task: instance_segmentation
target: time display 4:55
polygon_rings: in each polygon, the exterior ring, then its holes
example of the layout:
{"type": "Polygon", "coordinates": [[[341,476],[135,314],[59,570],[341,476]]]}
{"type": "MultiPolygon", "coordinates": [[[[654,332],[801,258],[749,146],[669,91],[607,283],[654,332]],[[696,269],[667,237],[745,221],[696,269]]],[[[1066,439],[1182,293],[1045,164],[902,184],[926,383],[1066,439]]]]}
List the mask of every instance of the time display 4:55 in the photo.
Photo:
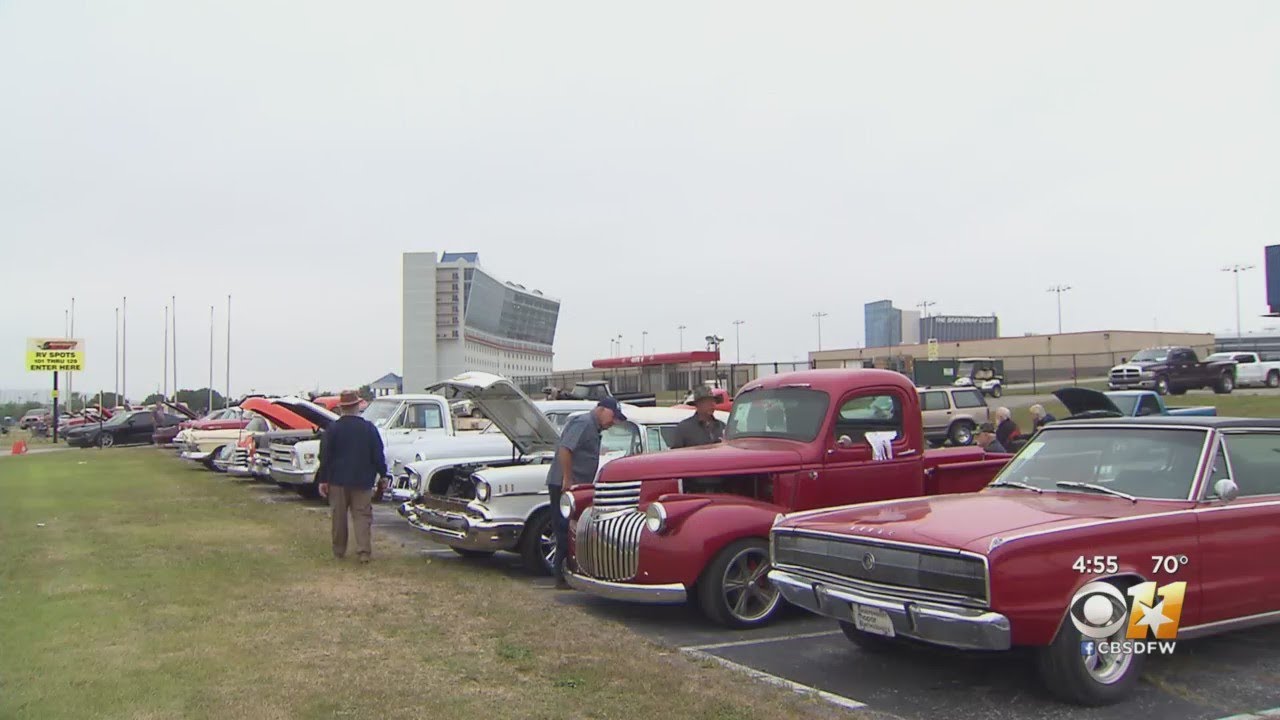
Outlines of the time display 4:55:
{"type": "Polygon", "coordinates": [[[1072,565],[1072,569],[1082,574],[1109,574],[1119,572],[1118,557],[1113,555],[1106,556],[1079,556],[1072,565]]]}

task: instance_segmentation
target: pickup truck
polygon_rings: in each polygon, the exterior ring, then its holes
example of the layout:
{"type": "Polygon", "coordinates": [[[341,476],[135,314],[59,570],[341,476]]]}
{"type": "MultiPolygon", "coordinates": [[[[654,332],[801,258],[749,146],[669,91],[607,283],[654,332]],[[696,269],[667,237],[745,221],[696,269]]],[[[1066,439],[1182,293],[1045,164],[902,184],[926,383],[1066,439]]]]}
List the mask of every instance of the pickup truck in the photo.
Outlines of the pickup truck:
{"type": "Polygon", "coordinates": [[[1166,406],[1161,396],[1153,391],[1146,390],[1101,392],[1082,387],[1069,387],[1054,391],[1053,395],[1067,408],[1073,418],[1169,416],[1217,416],[1217,410],[1214,406],[1180,407],[1166,406]]]}
{"type": "Polygon", "coordinates": [[[1221,352],[1209,355],[1206,361],[1234,361],[1236,365],[1236,386],[1264,386],[1270,388],[1280,388],[1280,361],[1270,361],[1262,360],[1258,354],[1253,352],[1221,352]]]}
{"type": "Polygon", "coordinates": [[[771,375],[746,384],[736,396],[723,443],[622,457],[602,466],[594,483],[575,485],[561,496],[560,511],[569,522],[569,550],[564,578],[572,588],[610,599],[641,603],[682,604],[692,597],[711,620],[729,627],[759,627],[772,619],[781,604],[779,590],[768,582],[770,528],[779,513],[926,495],[975,491],[985,486],[1010,457],[973,446],[926,450],[917,390],[904,374],[880,369],[826,369],[771,375]]]}
{"type": "Polygon", "coordinates": [[[651,407],[656,406],[656,396],[651,393],[614,393],[608,381],[600,380],[598,381],[581,381],[577,382],[567,396],[558,399],[570,399],[598,401],[607,397],[613,397],[620,402],[642,407],[651,407]]]}
{"type": "Polygon", "coordinates": [[[1231,393],[1236,384],[1236,363],[1230,360],[1199,360],[1194,350],[1188,347],[1156,347],[1142,350],[1126,361],[1122,359],[1122,364],[1112,368],[1109,374],[1109,390],[1134,389],[1151,389],[1162,395],[1169,394],[1181,395],[1190,389],[1211,388],[1218,394],[1231,393]]]}

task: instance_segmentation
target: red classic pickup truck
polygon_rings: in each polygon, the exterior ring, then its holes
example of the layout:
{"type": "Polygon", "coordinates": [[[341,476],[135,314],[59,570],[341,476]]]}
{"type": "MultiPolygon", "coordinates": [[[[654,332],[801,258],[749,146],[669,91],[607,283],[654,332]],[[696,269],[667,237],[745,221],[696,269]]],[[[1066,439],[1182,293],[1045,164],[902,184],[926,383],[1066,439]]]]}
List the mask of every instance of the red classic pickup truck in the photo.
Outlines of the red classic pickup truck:
{"type": "Polygon", "coordinates": [[[986,485],[1010,456],[985,454],[979,447],[962,447],[925,451],[917,390],[902,374],[882,370],[815,370],[770,376],[748,384],[736,396],[723,443],[619,459],[605,465],[594,483],[576,486],[562,496],[561,512],[570,522],[570,552],[566,580],[578,590],[622,601],[677,604],[694,595],[708,618],[730,627],[754,627],[768,622],[780,605],[780,592],[769,581],[768,533],[778,513],[906,497],[973,491],[986,485]]]}
{"type": "Polygon", "coordinates": [[[1034,648],[1042,680],[1057,697],[1086,706],[1117,702],[1133,692],[1147,654],[1176,652],[1176,641],[1280,621],[1280,564],[1273,559],[1280,544],[1280,420],[1156,416],[1058,422],[1043,428],[982,492],[793,514],[780,519],[772,529],[772,582],[790,602],[838,620],[848,638],[866,650],[888,650],[903,638],[962,649],[1002,651],[1014,647],[1034,648]]]}

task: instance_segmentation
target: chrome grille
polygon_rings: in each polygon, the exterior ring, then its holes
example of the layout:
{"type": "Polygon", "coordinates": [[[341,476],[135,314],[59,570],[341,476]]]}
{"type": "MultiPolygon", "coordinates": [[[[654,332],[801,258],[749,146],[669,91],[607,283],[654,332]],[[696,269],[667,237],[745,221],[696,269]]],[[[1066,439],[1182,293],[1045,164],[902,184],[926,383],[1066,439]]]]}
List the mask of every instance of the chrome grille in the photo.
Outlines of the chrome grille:
{"type": "Polygon", "coordinates": [[[987,598],[986,566],[980,558],[945,551],[865,542],[858,538],[835,538],[776,532],[773,538],[773,561],[775,565],[809,569],[863,582],[962,597],[985,602],[987,598]]]}
{"type": "Polygon", "coordinates": [[[593,506],[604,512],[608,512],[637,509],[639,503],[642,481],[633,481],[631,482],[601,483],[595,485],[593,506]]]}
{"type": "Polygon", "coordinates": [[[635,576],[638,568],[640,535],[645,523],[645,514],[633,511],[608,514],[597,519],[594,509],[583,513],[578,523],[575,544],[575,556],[579,572],[594,578],[611,581],[629,580],[635,576]]]}
{"type": "Polygon", "coordinates": [[[1140,375],[1140,370],[1135,368],[1120,368],[1111,371],[1110,376],[1113,379],[1117,379],[1121,380],[1128,379],[1139,379],[1140,375]]]}
{"type": "Polygon", "coordinates": [[[270,446],[270,459],[273,464],[277,463],[283,466],[292,465],[294,456],[293,451],[293,446],[284,444],[272,443],[270,446]]]}
{"type": "Polygon", "coordinates": [[[232,453],[228,461],[228,464],[234,466],[248,466],[248,449],[241,447],[237,447],[232,453]]]}

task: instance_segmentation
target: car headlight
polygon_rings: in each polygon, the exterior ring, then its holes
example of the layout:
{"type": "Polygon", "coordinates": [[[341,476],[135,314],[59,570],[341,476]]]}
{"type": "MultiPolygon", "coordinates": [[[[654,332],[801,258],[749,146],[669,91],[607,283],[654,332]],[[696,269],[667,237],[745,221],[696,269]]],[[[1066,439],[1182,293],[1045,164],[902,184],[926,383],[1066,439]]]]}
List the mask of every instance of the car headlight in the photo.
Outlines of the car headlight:
{"type": "Polygon", "coordinates": [[[487,502],[490,498],[492,494],[491,486],[484,480],[476,477],[475,486],[475,493],[476,499],[482,502],[487,502]]]}
{"type": "Polygon", "coordinates": [[[561,495],[559,506],[559,509],[563,517],[567,519],[573,516],[575,503],[574,496],[570,493],[566,492],[561,495]]]}
{"type": "Polygon", "coordinates": [[[304,466],[309,466],[313,464],[317,461],[317,455],[314,453],[303,453],[302,457],[302,461],[304,466]]]}
{"type": "Polygon", "coordinates": [[[405,470],[407,474],[409,487],[413,488],[420,494],[425,493],[425,488],[421,486],[422,475],[411,466],[405,466],[405,470]]]}
{"type": "Polygon", "coordinates": [[[645,520],[646,528],[651,532],[655,534],[661,533],[666,527],[667,519],[667,513],[664,506],[659,502],[653,502],[647,508],[645,514],[645,520]]]}

